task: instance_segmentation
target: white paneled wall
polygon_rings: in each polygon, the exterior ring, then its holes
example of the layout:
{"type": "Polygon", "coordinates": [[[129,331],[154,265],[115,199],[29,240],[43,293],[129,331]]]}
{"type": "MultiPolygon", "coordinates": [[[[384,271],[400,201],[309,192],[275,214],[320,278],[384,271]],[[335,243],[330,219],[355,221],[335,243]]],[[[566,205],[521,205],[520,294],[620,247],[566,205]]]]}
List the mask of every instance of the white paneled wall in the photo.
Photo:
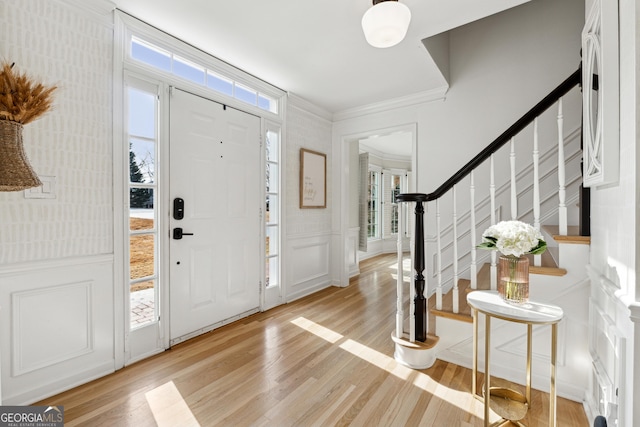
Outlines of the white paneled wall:
{"type": "Polygon", "coordinates": [[[30,0],[26,1],[0,1],[0,58],[15,63],[18,70],[56,87],[53,110],[24,128],[25,149],[36,172],[55,179],[55,191],[51,199],[25,199],[23,192],[0,193],[0,350],[3,404],[29,404],[39,399],[113,371],[114,367],[114,334],[112,157],[113,3],[101,0],[30,0]]]}
{"type": "Polygon", "coordinates": [[[358,245],[359,233],[360,227],[353,227],[349,228],[348,235],[347,249],[346,258],[346,262],[348,266],[349,277],[352,277],[360,273],[359,266],[360,261],[359,256],[358,245]]]}
{"type": "Polygon", "coordinates": [[[589,272],[592,280],[592,300],[590,316],[590,331],[600,340],[591,342],[594,368],[600,367],[600,376],[593,374],[593,382],[587,394],[587,401],[591,415],[612,412],[618,416],[617,426],[640,426],[640,357],[638,353],[640,340],[640,290],[637,270],[639,265],[638,240],[640,223],[637,212],[638,187],[640,182],[638,172],[638,114],[640,103],[638,95],[638,55],[640,28],[640,9],[636,0],[621,0],[617,2],[601,2],[609,15],[619,13],[620,121],[614,124],[620,130],[620,163],[618,183],[591,189],[591,248],[589,272]],[[606,401],[618,407],[598,407],[606,401]],[[616,342],[628,344],[617,347],[618,352],[613,352],[616,342]],[[619,12],[614,11],[619,4],[619,12]]]}
{"type": "Polygon", "coordinates": [[[332,170],[331,133],[332,125],[330,121],[306,109],[303,101],[294,98],[288,103],[286,135],[286,159],[287,169],[284,177],[286,192],[286,250],[283,267],[285,275],[284,289],[285,301],[291,301],[331,285],[330,265],[332,233],[332,170]],[[327,155],[327,193],[326,197],[327,207],[319,209],[300,209],[299,201],[300,148],[310,149],[327,155]]]}
{"type": "Polygon", "coordinates": [[[330,236],[322,235],[315,235],[288,239],[290,254],[289,261],[285,263],[288,267],[287,272],[289,279],[287,287],[287,301],[294,300],[327,287],[330,283],[330,236]]]}
{"type": "Polygon", "coordinates": [[[16,264],[0,267],[0,355],[2,375],[2,404],[29,404],[39,399],[113,371],[114,367],[113,294],[112,256],[107,255],[93,257],[73,258],[62,261],[51,261],[16,264]]]}

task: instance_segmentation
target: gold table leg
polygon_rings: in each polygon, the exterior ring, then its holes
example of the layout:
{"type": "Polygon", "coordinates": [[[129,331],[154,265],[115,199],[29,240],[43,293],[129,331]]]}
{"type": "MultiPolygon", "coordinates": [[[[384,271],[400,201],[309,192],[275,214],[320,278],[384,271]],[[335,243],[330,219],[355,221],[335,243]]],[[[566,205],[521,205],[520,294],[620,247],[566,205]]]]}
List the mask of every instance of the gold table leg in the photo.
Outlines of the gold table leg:
{"type": "Polygon", "coordinates": [[[532,325],[528,323],[527,328],[527,362],[526,385],[526,399],[529,409],[531,408],[531,390],[532,368],[532,325]]]}
{"type": "Polygon", "coordinates": [[[553,323],[551,326],[551,373],[550,396],[549,423],[550,427],[556,427],[556,368],[557,346],[557,323],[553,323]]]}
{"type": "Polygon", "coordinates": [[[489,426],[490,403],[490,316],[485,314],[485,370],[484,393],[484,426],[487,427],[489,426]]]}
{"type": "Polygon", "coordinates": [[[473,351],[472,374],[472,393],[474,397],[477,397],[477,372],[478,340],[478,315],[477,310],[473,309],[472,311],[473,325],[473,351]]]}

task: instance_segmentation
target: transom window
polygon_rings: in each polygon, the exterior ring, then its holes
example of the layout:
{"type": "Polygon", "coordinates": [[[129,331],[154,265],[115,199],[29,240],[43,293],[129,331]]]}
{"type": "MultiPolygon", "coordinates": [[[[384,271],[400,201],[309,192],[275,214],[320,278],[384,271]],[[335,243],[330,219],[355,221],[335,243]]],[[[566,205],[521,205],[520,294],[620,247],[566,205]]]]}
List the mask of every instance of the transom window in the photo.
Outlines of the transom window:
{"type": "Polygon", "coordinates": [[[245,103],[273,113],[278,115],[278,104],[277,100],[253,88],[223,76],[216,72],[173,53],[167,50],[132,35],[130,42],[130,54],[131,58],[151,66],[157,69],[174,75],[217,92],[234,98],[245,103]]]}

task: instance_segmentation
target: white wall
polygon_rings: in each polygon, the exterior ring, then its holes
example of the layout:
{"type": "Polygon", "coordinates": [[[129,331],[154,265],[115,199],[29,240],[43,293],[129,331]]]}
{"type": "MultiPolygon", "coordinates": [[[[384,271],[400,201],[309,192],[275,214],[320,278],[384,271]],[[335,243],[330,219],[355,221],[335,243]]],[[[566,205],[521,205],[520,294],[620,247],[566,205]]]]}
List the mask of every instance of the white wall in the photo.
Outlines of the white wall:
{"type": "MultiPolygon", "coordinates": [[[[414,172],[417,192],[428,193],[435,189],[578,68],[580,59],[580,34],[584,20],[584,6],[581,0],[570,0],[559,2],[551,0],[537,0],[452,30],[449,35],[449,70],[451,86],[444,99],[425,100],[420,103],[367,114],[335,121],[333,136],[337,149],[346,136],[371,133],[384,129],[411,124],[417,126],[417,141],[414,172]]],[[[565,117],[565,133],[571,133],[579,124],[579,114],[574,114],[571,119],[565,117]]],[[[427,234],[433,234],[434,226],[433,208],[427,211],[427,234]]],[[[468,197],[468,191],[458,194],[461,205],[468,197]]],[[[342,176],[348,179],[354,172],[349,170],[342,176]]],[[[577,103],[572,103],[574,112],[579,108],[577,103]]],[[[342,200],[348,205],[350,195],[342,200]]],[[[448,219],[444,219],[442,226],[446,228],[448,219]]],[[[343,156],[347,154],[342,146],[343,156]]]]}
{"type": "MultiPolygon", "coordinates": [[[[417,124],[416,164],[414,170],[417,176],[417,191],[429,194],[558,85],[579,68],[580,35],[584,20],[584,6],[581,0],[557,1],[539,0],[512,9],[449,32],[450,87],[445,100],[438,100],[338,121],[334,128],[334,142],[347,136],[412,122],[417,124]]],[[[579,287],[580,299],[552,294],[558,303],[564,305],[567,313],[579,313],[565,324],[574,340],[583,339],[586,332],[587,293],[583,280],[586,274],[584,270],[573,272],[572,289],[579,287]]],[[[587,351],[582,347],[574,353],[567,352],[569,367],[562,369],[561,394],[580,400],[589,367],[587,351]]],[[[580,111],[578,90],[574,90],[565,102],[564,133],[573,155],[579,144],[580,111]]],[[[430,289],[434,288],[434,242],[430,240],[435,232],[434,204],[427,205],[427,275],[430,289]]],[[[541,154],[549,152],[557,145],[556,112],[550,111],[548,128],[541,129],[541,154]]],[[[462,186],[457,195],[459,216],[465,212],[461,208],[468,205],[469,194],[468,187],[462,186]]],[[[532,138],[528,141],[518,138],[517,143],[526,144],[526,159],[517,166],[519,172],[531,163],[532,138]]],[[[450,205],[443,207],[442,230],[451,224],[450,205]]],[[[487,173],[484,177],[476,176],[476,202],[485,197],[480,194],[480,180],[488,181],[487,173]]],[[[579,159],[572,161],[571,178],[579,175],[579,159]]],[[[497,168],[501,176],[508,172],[508,155],[505,162],[497,168]]],[[[450,248],[442,264],[451,265],[450,248]]],[[[470,354],[467,350],[462,357],[470,364],[470,354]]],[[[451,197],[447,194],[443,203],[448,203],[451,197]]],[[[551,156],[548,164],[554,164],[555,157],[551,156]]],[[[557,177],[554,188],[550,192],[557,192],[557,177]]],[[[512,334],[504,336],[513,339],[519,338],[512,334]]]]}
{"type": "Polygon", "coordinates": [[[25,127],[24,138],[26,150],[37,174],[55,179],[55,197],[50,199],[25,199],[23,192],[0,193],[0,347],[3,404],[25,404],[111,371],[114,367],[112,161],[112,4],[103,1],[73,2],[44,0],[0,1],[0,58],[16,63],[17,69],[57,86],[53,111],[25,127]]]}
{"type": "Polygon", "coordinates": [[[591,267],[602,272],[619,285],[626,299],[634,300],[636,295],[636,232],[637,228],[636,213],[637,164],[636,153],[638,111],[637,106],[636,57],[637,43],[635,39],[636,24],[634,1],[620,1],[620,44],[620,75],[620,103],[621,107],[620,128],[620,175],[618,184],[592,189],[592,242],[591,267]],[[615,217],[615,227],[611,226],[615,217]]]}
{"type": "MultiPolygon", "coordinates": [[[[638,42],[640,34],[640,9],[635,0],[619,0],[620,82],[620,173],[618,183],[592,189],[591,215],[592,249],[590,259],[590,273],[592,281],[592,317],[610,320],[610,332],[605,334],[600,325],[592,322],[593,331],[608,339],[619,338],[625,343],[625,348],[620,350],[618,372],[607,372],[614,385],[619,388],[619,397],[612,400],[620,404],[620,426],[640,426],[640,360],[638,356],[640,341],[640,287],[637,274],[640,256],[638,232],[640,221],[638,206],[639,199],[638,170],[640,152],[637,148],[638,142],[638,126],[640,115],[640,87],[638,80],[640,73],[640,55],[638,42]]],[[[614,359],[602,351],[605,347],[599,347],[594,356],[594,361],[601,360],[608,366],[614,366],[614,359]]],[[[615,2],[603,1],[607,8],[615,7],[615,2]]],[[[605,73],[607,68],[606,63],[602,65],[605,73]]]]}
{"type": "Polygon", "coordinates": [[[418,168],[421,172],[418,182],[418,191],[431,192],[505,130],[548,93],[578,68],[580,59],[580,34],[584,20],[582,0],[536,0],[450,31],[449,38],[450,52],[450,87],[444,103],[432,103],[425,106],[422,112],[423,122],[420,127],[418,168]]]}
{"type": "MultiPolygon", "coordinates": [[[[449,34],[450,58],[450,87],[444,103],[432,103],[424,105],[419,130],[418,158],[418,192],[432,192],[530,109],[553,89],[578,69],[580,61],[580,35],[584,21],[583,0],[554,1],[542,0],[530,2],[453,30],[449,34]]],[[[557,137],[556,112],[549,110],[540,125],[540,150],[544,153],[557,137]]],[[[519,173],[531,162],[532,132],[530,128],[516,138],[517,163],[516,168],[519,173]]],[[[574,95],[565,101],[564,122],[565,137],[580,127],[579,97],[574,95]]],[[[475,174],[476,202],[488,197],[489,183],[488,165],[484,164],[475,174]]],[[[506,181],[509,164],[508,147],[496,154],[496,184],[499,188],[506,181]]],[[[452,197],[447,193],[440,202],[441,230],[447,229],[452,221],[452,197]]],[[[466,179],[457,190],[457,215],[468,213],[469,183],[466,179]]],[[[428,238],[435,242],[436,226],[435,210],[432,204],[427,212],[425,221],[428,238]]],[[[432,277],[435,271],[433,243],[427,247],[427,270],[432,277]]],[[[503,219],[510,218],[508,201],[505,206],[497,206],[498,211],[502,210],[503,219]]],[[[517,213],[522,215],[522,206],[517,213]]]]}
{"type": "Polygon", "coordinates": [[[287,202],[286,211],[286,257],[283,266],[286,279],[284,291],[286,303],[331,285],[332,212],[335,208],[332,201],[333,183],[331,178],[333,173],[331,135],[331,121],[319,114],[303,101],[294,97],[288,102],[286,133],[286,159],[287,169],[284,173],[284,184],[287,202]],[[299,204],[300,148],[310,149],[327,155],[327,207],[320,209],[300,209],[299,204]]]}

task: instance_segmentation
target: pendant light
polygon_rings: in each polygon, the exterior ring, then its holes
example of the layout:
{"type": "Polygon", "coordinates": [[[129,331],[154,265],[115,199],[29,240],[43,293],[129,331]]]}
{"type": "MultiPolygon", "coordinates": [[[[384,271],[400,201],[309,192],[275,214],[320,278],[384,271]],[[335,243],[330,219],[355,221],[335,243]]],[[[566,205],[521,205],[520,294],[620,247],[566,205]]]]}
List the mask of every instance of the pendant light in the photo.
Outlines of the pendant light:
{"type": "Polygon", "coordinates": [[[373,0],[373,6],[367,10],[362,19],[362,26],[367,42],[374,47],[383,48],[394,46],[403,40],[406,34],[411,18],[411,13],[408,7],[396,0],[373,0]]]}

